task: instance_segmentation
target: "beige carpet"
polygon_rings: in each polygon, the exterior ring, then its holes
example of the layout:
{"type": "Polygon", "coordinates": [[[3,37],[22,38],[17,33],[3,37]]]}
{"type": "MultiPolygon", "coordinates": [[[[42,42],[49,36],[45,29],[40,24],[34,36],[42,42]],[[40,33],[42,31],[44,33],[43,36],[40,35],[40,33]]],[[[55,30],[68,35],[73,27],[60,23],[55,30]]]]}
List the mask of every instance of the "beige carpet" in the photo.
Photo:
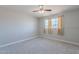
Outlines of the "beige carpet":
{"type": "Polygon", "coordinates": [[[9,54],[14,53],[19,54],[17,53],[24,54],[32,54],[30,53],[34,54],[37,53],[35,54],[39,53],[37,54],[72,54],[70,53],[74,54],[79,53],[79,47],[77,46],[64,43],[52,40],[50,40],[42,38],[37,38],[39,39],[35,39],[27,41],[20,43],[19,43],[9,46],[2,48],[0,48],[0,53],[11,53],[9,54]]]}

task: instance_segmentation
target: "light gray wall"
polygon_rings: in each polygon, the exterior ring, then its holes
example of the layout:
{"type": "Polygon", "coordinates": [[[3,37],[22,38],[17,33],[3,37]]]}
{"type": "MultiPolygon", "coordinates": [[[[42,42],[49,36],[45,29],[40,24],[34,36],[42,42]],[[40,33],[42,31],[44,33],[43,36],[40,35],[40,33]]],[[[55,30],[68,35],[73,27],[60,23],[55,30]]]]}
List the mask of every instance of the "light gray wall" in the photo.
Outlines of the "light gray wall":
{"type": "Polygon", "coordinates": [[[37,21],[38,23],[37,19],[31,16],[26,13],[22,13],[15,11],[4,8],[0,8],[0,45],[5,44],[10,42],[19,41],[17,40],[22,40],[30,36],[35,35],[38,33],[38,29],[36,28],[38,27],[37,24],[38,24],[37,21]]]}
{"type": "Polygon", "coordinates": [[[66,39],[67,40],[79,43],[79,9],[75,9],[77,10],[70,11],[65,13],[64,16],[64,36],[66,39]]]}
{"type": "Polygon", "coordinates": [[[60,40],[71,41],[69,42],[79,43],[79,9],[73,9],[75,10],[66,11],[62,13],[56,14],[57,15],[48,16],[51,17],[61,15],[65,15],[63,17],[63,21],[64,31],[64,35],[60,36],[62,35],[51,34],[53,35],[46,34],[48,35],[44,34],[43,33],[43,28],[44,22],[43,24],[44,19],[48,18],[48,17],[40,18],[40,34],[43,34],[41,35],[49,38],[58,38],[60,40]]]}

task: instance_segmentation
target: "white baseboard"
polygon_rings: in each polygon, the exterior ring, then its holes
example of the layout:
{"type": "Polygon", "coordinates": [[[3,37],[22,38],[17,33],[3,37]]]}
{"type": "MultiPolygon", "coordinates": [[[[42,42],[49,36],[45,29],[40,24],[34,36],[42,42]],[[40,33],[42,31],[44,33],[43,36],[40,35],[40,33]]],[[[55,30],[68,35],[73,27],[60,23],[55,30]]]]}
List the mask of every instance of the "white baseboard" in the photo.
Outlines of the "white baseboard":
{"type": "Polygon", "coordinates": [[[11,45],[23,42],[29,40],[33,39],[38,38],[38,35],[34,36],[32,36],[28,38],[21,40],[13,42],[8,43],[1,45],[0,44],[0,48],[9,46],[10,45],[11,45]]]}
{"type": "Polygon", "coordinates": [[[54,39],[47,37],[41,37],[47,39],[54,40],[58,41],[63,42],[74,45],[79,46],[79,43],[75,42],[68,41],[64,39],[52,38],[54,39]]]}
{"type": "Polygon", "coordinates": [[[59,39],[54,37],[53,39],[46,36],[47,37],[44,37],[40,35],[35,35],[37,36],[32,36],[25,39],[13,42],[8,43],[1,45],[0,44],[0,48],[9,46],[15,44],[20,43],[25,41],[30,40],[37,38],[43,38],[53,40],[64,42],[70,44],[76,45],[79,46],[79,43],[67,41],[62,39],[59,39]]]}

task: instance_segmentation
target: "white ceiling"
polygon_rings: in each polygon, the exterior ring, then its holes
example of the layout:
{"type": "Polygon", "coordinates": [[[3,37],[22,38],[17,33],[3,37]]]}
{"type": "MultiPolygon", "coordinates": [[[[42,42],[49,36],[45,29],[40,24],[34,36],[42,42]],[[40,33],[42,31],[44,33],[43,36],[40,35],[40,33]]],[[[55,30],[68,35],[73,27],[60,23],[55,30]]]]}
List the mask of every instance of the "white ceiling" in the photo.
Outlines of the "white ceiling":
{"type": "Polygon", "coordinates": [[[51,12],[47,12],[43,14],[38,13],[36,12],[37,13],[31,12],[34,10],[39,8],[38,5],[15,5],[11,6],[13,5],[9,6],[11,5],[7,6],[8,5],[4,6],[0,6],[0,7],[4,7],[9,9],[21,12],[27,13],[35,17],[40,17],[47,16],[55,14],[69,10],[70,10],[74,9],[79,8],[79,6],[77,5],[45,5],[44,7],[48,9],[48,8],[53,10],[51,12]]]}

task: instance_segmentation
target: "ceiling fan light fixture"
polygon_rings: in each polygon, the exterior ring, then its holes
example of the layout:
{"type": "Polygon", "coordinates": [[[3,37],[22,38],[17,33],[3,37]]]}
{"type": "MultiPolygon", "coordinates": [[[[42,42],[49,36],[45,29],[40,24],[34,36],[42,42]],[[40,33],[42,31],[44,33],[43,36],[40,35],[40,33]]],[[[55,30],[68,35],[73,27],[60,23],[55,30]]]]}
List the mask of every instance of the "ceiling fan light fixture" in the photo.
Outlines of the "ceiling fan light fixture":
{"type": "Polygon", "coordinates": [[[37,12],[41,14],[45,13],[45,11],[43,10],[40,11],[37,12]]]}

